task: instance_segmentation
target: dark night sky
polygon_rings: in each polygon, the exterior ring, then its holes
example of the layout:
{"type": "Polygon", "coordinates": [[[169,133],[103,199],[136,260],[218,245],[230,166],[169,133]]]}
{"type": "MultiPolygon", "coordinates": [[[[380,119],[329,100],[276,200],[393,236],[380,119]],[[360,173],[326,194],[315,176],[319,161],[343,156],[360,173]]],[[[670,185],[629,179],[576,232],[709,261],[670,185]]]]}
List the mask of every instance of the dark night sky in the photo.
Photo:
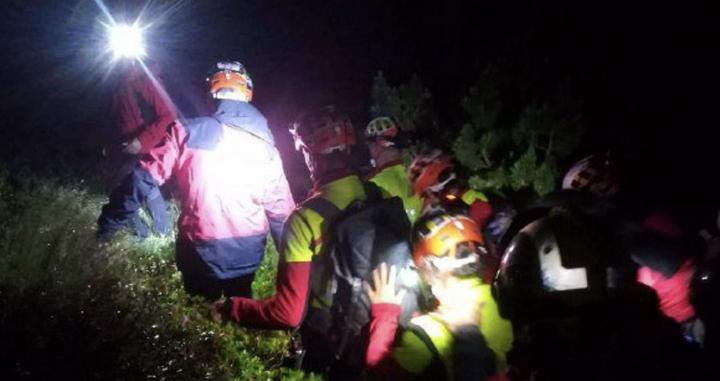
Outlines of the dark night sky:
{"type": "MultiPolygon", "coordinates": [[[[256,105],[266,114],[284,152],[289,152],[283,127],[300,106],[320,102],[334,102],[350,112],[358,126],[366,123],[372,77],[381,69],[391,82],[407,81],[414,73],[429,87],[442,120],[455,129],[461,120],[460,101],[486,64],[501,58],[506,65],[527,77],[529,86],[539,93],[569,78],[576,84],[588,118],[588,148],[618,147],[631,156],[636,171],[669,194],[682,191],[714,198],[715,151],[718,141],[711,139],[718,120],[707,118],[715,111],[717,63],[710,58],[718,47],[716,22],[707,6],[688,2],[666,5],[620,1],[456,1],[434,2],[410,1],[152,1],[146,9],[146,19],[157,19],[149,34],[151,54],[164,66],[170,93],[188,116],[200,112],[202,79],[214,60],[224,57],[241,60],[248,68],[256,84],[256,105]]],[[[107,59],[99,54],[103,17],[93,1],[5,1],[0,7],[2,106],[3,157],[64,155],[69,150],[81,159],[92,152],[75,147],[79,144],[92,145],[91,131],[106,123],[107,108],[116,72],[108,69],[107,59]]],[[[138,2],[107,1],[117,18],[135,18],[138,2]]]]}

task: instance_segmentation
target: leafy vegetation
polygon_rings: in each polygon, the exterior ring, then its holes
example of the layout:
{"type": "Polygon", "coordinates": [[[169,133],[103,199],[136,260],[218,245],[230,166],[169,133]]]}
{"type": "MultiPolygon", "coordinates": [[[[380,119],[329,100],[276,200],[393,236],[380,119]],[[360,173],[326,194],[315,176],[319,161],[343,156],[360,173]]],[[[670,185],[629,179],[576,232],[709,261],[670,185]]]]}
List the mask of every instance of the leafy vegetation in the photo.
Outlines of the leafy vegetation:
{"type": "Polygon", "coordinates": [[[419,78],[415,76],[406,84],[402,84],[396,87],[389,85],[382,72],[378,72],[374,79],[371,94],[372,107],[370,111],[371,117],[388,116],[392,116],[399,124],[402,129],[408,131],[413,131],[419,128],[426,127],[430,127],[435,125],[435,117],[431,104],[431,95],[428,89],[424,87],[419,78]]]}
{"type": "MultiPolygon", "coordinates": [[[[26,179],[18,183],[5,172],[0,172],[0,320],[0,366],[3,379],[105,379],[190,380],[307,379],[303,373],[282,367],[288,340],[287,332],[249,330],[230,325],[220,326],[209,319],[207,302],[187,296],[182,289],[180,276],[174,265],[172,238],[152,237],[139,243],[127,234],[109,244],[99,245],[94,237],[95,222],[104,199],[77,186],[62,186],[48,180],[26,179]]],[[[268,245],[265,260],[254,284],[255,296],[267,296],[273,293],[277,253],[272,245],[268,245]]]]}
{"type": "Polygon", "coordinates": [[[371,112],[374,116],[382,114],[392,116],[411,128],[431,130],[430,136],[434,137],[433,143],[440,148],[451,151],[468,176],[469,185],[475,189],[502,194],[515,193],[529,193],[531,197],[548,194],[554,190],[561,174],[557,164],[572,154],[579,144],[582,130],[580,108],[571,95],[571,88],[566,84],[557,87],[555,96],[541,99],[529,97],[511,97],[505,93],[522,87],[517,79],[491,65],[482,72],[474,86],[470,88],[461,103],[464,120],[448,140],[446,136],[452,122],[436,123],[430,102],[431,95],[416,78],[405,84],[394,87],[388,84],[381,73],[376,76],[373,87],[371,112]],[[442,144],[449,140],[451,144],[442,144]]]}

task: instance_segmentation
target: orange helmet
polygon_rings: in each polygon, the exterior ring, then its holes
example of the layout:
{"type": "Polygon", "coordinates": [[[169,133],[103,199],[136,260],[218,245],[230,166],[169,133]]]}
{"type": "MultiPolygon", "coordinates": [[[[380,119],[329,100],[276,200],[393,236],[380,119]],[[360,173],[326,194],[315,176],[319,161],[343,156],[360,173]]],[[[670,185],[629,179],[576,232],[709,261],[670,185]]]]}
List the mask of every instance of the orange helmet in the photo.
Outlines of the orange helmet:
{"type": "Polygon", "coordinates": [[[302,114],[293,121],[290,126],[290,132],[294,140],[296,151],[304,147],[311,153],[325,155],[337,150],[343,151],[355,144],[355,134],[353,126],[348,116],[340,112],[334,106],[327,106],[314,113],[306,113],[302,114]]]}
{"type": "Polygon", "coordinates": [[[248,102],[252,99],[253,91],[253,86],[252,81],[247,72],[242,64],[236,61],[230,62],[218,62],[214,71],[207,79],[209,86],[209,90],[214,99],[227,99],[248,102]]]}
{"type": "Polygon", "coordinates": [[[456,178],[455,174],[452,170],[454,166],[451,159],[439,150],[435,150],[427,154],[422,154],[417,156],[410,165],[408,171],[408,178],[413,185],[413,189],[416,194],[421,195],[426,191],[435,192],[439,192],[450,182],[456,178]]]}
{"type": "Polygon", "coordinates": [[[458,275],[467,275],[478,272],[479,254],[485,253],[484,240],[476,223],[469,217],[462,215],[441,214],[428,217],[418,223],[416,227],[413,254],[415,264],[420,268],[458,275]],[[463,251],[461,244],[468,244],[463,251]]]}

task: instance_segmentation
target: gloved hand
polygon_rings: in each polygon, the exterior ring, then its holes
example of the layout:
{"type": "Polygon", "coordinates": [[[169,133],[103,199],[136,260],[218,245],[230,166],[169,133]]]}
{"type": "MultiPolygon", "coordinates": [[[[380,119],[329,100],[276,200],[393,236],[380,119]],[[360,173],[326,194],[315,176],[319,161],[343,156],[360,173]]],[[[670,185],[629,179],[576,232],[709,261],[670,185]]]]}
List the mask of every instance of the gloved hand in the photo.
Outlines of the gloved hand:
{"type": "Polygon", "coordinates": [[[132,155],[136,155],[141,152],[139,151],[142,149],[142,145],[138,139],[134,137],[131,141],[123,143],[123,148],[122,152],[126,154],[132,155]]]}

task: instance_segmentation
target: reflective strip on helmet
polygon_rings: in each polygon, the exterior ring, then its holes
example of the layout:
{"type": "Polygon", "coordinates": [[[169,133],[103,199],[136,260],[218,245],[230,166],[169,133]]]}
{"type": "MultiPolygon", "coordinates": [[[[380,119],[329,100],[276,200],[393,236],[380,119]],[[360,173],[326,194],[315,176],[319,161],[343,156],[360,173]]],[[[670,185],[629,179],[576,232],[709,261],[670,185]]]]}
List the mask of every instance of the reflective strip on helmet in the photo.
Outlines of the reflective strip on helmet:
{"type": "Polygon", "coordinates": [[[456,179],[456,174],[454,172],[450,173],[445,180],[437,183],[428,187],[427,189],[431,192],[436,193],[442,191],[445,186],[450,182],[455,179],[456,179]]]}
{"type": "Polygon", "coordinates": [[[538,220],[527,226],[528,236],[532,239],[534,244],[537,249],[543,286],[547,291],[562,291],[582,289],[588,288],[587,272],[584,267],[576,268],[566,268],[562,266],[561,258],[558,245],[555,236],[551,231],[539,232],[542,220],[538,220]]]}

